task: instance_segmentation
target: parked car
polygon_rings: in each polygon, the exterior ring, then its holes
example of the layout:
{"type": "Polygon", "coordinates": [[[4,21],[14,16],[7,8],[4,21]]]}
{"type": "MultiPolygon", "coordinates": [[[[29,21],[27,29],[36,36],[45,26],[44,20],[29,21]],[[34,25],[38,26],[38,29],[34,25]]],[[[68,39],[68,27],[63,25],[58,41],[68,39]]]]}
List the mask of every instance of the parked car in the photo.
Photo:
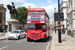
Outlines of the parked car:
{"type": "Polygon", "coordinates": [[[7,35],[8,40],[11,39],[19,39],[25,37],[26,37],[26,35],[24,31],[20,30],[16,30],[16,31],[9,32],[11,33],[7,35]]]}

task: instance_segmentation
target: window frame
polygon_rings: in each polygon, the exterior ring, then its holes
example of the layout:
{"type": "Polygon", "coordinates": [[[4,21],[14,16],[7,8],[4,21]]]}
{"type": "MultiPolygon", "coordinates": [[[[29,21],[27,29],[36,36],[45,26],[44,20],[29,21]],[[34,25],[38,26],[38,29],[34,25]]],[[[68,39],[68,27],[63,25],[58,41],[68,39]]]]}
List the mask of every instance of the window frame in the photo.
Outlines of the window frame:
{"type": "Polygon", "coordinates": [[[3,24],[2,28],[3,30],[5,26],[3,24]]]}
{"type": "Polygon", "coordinates": [[[3,18],[5,15],[6,14],[3,14],[3,18]]]}
{"type": "Polygon", "coordinates": [[[4,18],[2,22],[4,23],[4,18]]]}

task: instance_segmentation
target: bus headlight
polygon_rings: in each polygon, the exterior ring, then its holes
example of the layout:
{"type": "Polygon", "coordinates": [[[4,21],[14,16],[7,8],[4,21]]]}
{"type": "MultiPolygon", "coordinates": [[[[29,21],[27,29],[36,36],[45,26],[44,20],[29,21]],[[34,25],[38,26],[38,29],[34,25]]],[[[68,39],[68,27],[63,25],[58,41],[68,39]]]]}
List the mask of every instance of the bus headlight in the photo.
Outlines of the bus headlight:
{"type": "Polygon", "coordinates": [[[42,34],[42,36],[43,36],[43,35],[42,34]]]}
{"type": "Polygon", "coordinates": [[[28,35],[29,37],[29,34],[28,35]]]}

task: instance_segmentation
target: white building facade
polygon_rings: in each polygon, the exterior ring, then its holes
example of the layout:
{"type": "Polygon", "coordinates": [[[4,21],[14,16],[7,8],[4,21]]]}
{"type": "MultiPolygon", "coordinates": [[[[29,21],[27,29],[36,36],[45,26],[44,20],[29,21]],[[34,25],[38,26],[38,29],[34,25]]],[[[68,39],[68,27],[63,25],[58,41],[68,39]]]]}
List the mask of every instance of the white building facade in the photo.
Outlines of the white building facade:
{"type": "Polygon", "coordinates": [[[68,2],[69,4],[68,0],[62,0],[62,2],[60,4],[60,12],[63,13],[64,13],[64,21],[61,21],[61,24],[65,24],[64,25],[65,30],[67,27],[67,13],[66,13],[68,10],[68,5],[69,7],[68,2]]]}
{"type": "Polygon", "coordinates": [[[74,28],[75,26],[75,0],[67,0],[69,1],[69,5],[67,13],[68,22],[69,24],[68,28],[71,28],[69,27],[74,28]]]}

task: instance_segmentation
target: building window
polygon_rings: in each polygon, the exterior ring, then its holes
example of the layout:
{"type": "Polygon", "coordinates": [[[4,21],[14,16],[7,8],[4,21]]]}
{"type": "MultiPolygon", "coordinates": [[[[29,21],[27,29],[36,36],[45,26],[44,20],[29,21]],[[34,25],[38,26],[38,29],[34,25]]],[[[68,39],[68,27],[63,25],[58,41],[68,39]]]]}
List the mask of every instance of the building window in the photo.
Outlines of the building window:
{"type": "Polygon", "coordinates": [[[69,10],[67,9],[66,9],[67,11],[69,10]]]}
{"type": "Polygon", "coordinates": [[[4,13],[4,8],[3,11],[4,13]]]}
{"type": "Polygon", "coordinates": [[[68,4],[65,5],[68,6],[68,4]]]}
{"type": "Polygon", "coordinates": [[[4,25],[3,24],[2,29],[4,29],[4,25]]]}
{"type": "Polygon", "coordinates": [[[3,16],[4,18],[4,13],[3,16]]]}
{"type": "Polygon", "coordinates": [[[9,24],[9,31],[11,31],[12,27],[11,26],[13,25],[9,24]]]}
{"type": "Polygon", "coordinates": [[[4,20],[3,18],[3,22],[4,24],[4,20]]]}

